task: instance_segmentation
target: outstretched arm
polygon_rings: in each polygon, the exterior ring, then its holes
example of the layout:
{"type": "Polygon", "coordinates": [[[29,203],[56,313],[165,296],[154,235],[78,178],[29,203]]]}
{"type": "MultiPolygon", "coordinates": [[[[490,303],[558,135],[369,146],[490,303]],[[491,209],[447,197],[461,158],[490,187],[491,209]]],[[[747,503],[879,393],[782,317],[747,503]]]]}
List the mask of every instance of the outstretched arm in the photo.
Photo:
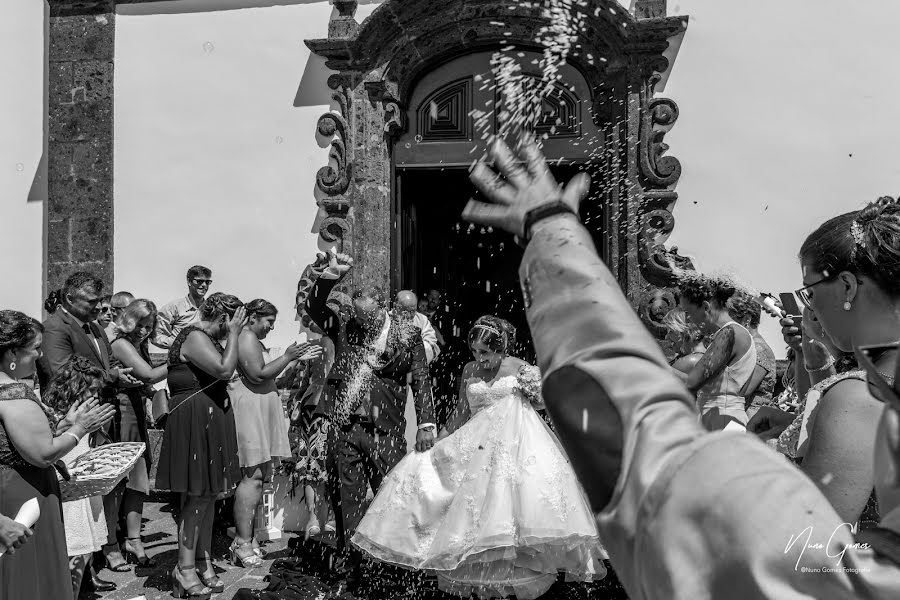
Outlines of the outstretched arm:
{"type": "Polygon", "coordinates": [[[468,221],[503,228],[529,241],[519,270],[527,315],[544,381],[544,398],[558,435],[595,511],[601,540],[628,595],[637,598],[667,598],[687,596],[730,597],[736,589],[753,590],[750,595],[802,595],[820,597],[894,597],[897,567],[891,571],[870,552],[845,554],[842,563],[860,576],[848,577],[843,569],[822,569],[835,563],[820,548],[840,548],[853,543],[852,534],[812,482],[750,435],[708,435],[695,416],[692,397],[669,368],[663,354],[620,289],[618,281],[598,255],[590,235],[573,213],[551,213],[563,202],[574,212],[587,191],[584,177],[559,188],[531,139],[523,139],[524,167],[500,141],[490,151],[506,180],[498,178],[483,161],[475,165],[472,180],[495,204],[469,203],[463,215],[468,221]],[[695,577],[682,578],[686,556],[696,565],[695,577]],[[799,566],[816,567],[818,577],[811,577],[799,566]],[[529,212],[538,219],[526,227],[529,212]]]}

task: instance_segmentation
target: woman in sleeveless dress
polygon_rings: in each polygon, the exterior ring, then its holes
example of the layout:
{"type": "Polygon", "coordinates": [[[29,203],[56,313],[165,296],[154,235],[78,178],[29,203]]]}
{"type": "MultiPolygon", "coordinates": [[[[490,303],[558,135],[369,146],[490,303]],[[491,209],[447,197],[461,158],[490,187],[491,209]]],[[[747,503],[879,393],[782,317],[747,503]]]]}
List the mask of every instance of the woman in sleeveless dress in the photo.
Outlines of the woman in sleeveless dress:
{"type": "Polygon", "coordinates": [[[802,374],[812,385],[806,391],[796,414],[765,406],[748,422],[748,431],[754,433],[791,459],[820,487],[822,492],[845,522],[858,523],[861,529],[878,522],[877,505],[874,501],[873,487],[875,483],[872,459],[881,406],[869,394],[864,372],[852,361],[852,367],[834,369],[842,363],[833,358],[842,354],[823,331],[820,323],[809,309],[804,309],[800,336],[793,320],[785,319],[783,333],[786,342],[796,350],[800,366],[810,366],[802,374]]]}
{"type": "Polygon", "coordinates": [[[703,357],[688,374],[673,370],[683,380],[690,391],[696,394],[702,423],[710,431],[721,430],[733,421],[744,427],[748,420],[744,407],[745,399],[741,392],[756,368],[756,349],[751,335],[746,328],[732,320],[727,310],[727,303],[736,290],[732,284],[722,279],[716,279],[696,274],[679,282],[680,306],[685,312],[689,321],[700,327],[701,331],[712,338],[703,357]]]}
{"type": "Polygon", "coordinates": [[[286,418],[275,380],[295,360],[309,360],[321,354],[319,347],[311,348],[309,344],[290,344],[283,356],[273,359],[262,342],[274,327],[277,311],[274,305],[262,299],[256,299],[245,305],[248,322],[238,338],[238,372],[229,385],[228,392],[233,404],[238,442],[238,451],[243,477],[235,492],[234,515],[236,526],[236,534],[232,551],[232,562],[237,566],[257,567],[262,565],[261,551],[254,537],[253,521],[257,508],[262,501],[263,483],[272,479],[273,459],[291,457],[286,418]]]}
{"type": "Polygon", "coordinates": [[[19,311],[1,310],[0,315],[0,516],[4,537],[12,546],[0,540],[0,549],[5,552],[0,559],[0,599],[74,599],[68,563],[58,480],[53,464],[76,447],[84,437],[102,427],[113,418],[114,408],[100,405],[96,398],[74,405],[60,424],[61,434],[56,435],[56,415],[39,401],[30,387],[18,380],[34,376],[36,360],[41,356],[42,325],[19,311]],[[37,498],[41,515],[30,529],[11,522],[23,504],[37,498]]]}
{"type": "MultiPolygon", "coordinates": [[[[167,379],[167,365],[152,366],[148,348],[149,337],[155,331],[158,313],[155,303],[145,299],[136,299],[122,310],[112,325],[114,335],[111,345],[115,364],[132,369],[131,375],[145,384],[145,387],[134,387],[119,389],[116,394],[117,412],[112,433],[113,440],[117,442],[142,442],[148,445],[147,418],[145,412],[145,400],[151,385],[167,379]]],[[[109,568],[114,571],[121,570],[121,565],[135,564],[141,568],[149,569],[156,566],[156,561],[146,555],[141,536],[143,502],[149,491],[150,453],[148,449],[138,461],[125,480],[104,501],[107,511],[107,523],[110,534],[104,550],[109,568]],[[120,513],[124,516],[127,530],[123,553],[114,530],[120,513]]]]}
{"type": "Polygon", "coordinates": [[[522,600],[534,599],[545,593],[564,571],[570,580],[589,581],[605,577],[604,556],[593,517],[583,491],[560,444],[534,408],[540,405],[540,376],[536,368],[505,354],[515,335],[511,325],[497,317],[481,317],[469,333],[469,344],[475,360],[464,366],[457,408],[432,450],[409,454],[389,473],[352,538],[352,543],[376,559],[413,569],[435,571],[441,589],[464,597],[472,593],[484,598],[513,595],[522,600]]]}
{"type": "Polygon", "coordinates": [[[158,465],[156,488],[180,493],[181,497],[178,533],[178,564],[171,574],[173,593],[176,597],[208,597],[210,593],[223,591],[224,585],[215,574],[210,554],[215,500],[232,492],[241,479],[234,414],[227,390],[227,385],[237,365],[238,337],[246,321],[244,308],[236,297],[219,292],[208,297],[199,309],[200,323],[181,330],[170,348],[168,360],[168,386],[172,394],[158,465]],[[224,349],[219,341],[227,336],[227,345],[224,349]]]}

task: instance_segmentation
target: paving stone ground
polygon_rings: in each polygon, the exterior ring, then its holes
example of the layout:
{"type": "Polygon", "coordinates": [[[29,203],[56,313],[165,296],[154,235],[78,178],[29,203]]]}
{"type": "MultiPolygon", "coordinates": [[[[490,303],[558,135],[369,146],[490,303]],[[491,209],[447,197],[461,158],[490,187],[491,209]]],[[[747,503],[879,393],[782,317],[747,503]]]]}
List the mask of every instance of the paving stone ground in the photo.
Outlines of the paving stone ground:
{"type": "MultiPolygon", "coordinates": [[[[104,594],[82,593],[79,600],[162,600],[171,598],[170,574],[177,562],[177,548],[175,526],[168,503],[163,501],[149,501],[144,506],[144,543],[148,554],[159,563],[154,569],[136,569],[123,573],[116,573],[104,568],[99,573],[100,577],[116,583],[119,589],[104,594]]],[[[264,590],[268,584],[265,580],[274,562],[279,559],[292,559],[297,568],[313,577],[321,577],[328,587],[335,589],[335,578],[323,575],[322,565],[315,566],[331,552],[325,547],[334,545],[333,537],[298,545],[300,557],[294,559],[294,551],[289,546],[289,540],[296,538],[296,534],[286,533],[282,539],[263,543],[266,554],[263,566],[253,569],[232,567],[228,561],[228,547],[231,541],[223,531],[216,531],[213,540],[213,558],[219,577],[226,585],[224,593],[212,595],[212,600],[232,600],[239,589],[264,590]],[[311,549],[322,557],[308,555],[311,549]]],[[[439,592],[433,582],[419,582],[406,592],[394,590],[397,583],[395,575],[380,576],[373,571],[366,576],[372,591],[365,594],[365,600],[460,600],[439,592]]],[[[610,573],[606,580],[587,586],[572,584],[555,586],[539,600],[628,600],[614,574],[610,573]]],[[[153,496],[151,500],[165,500],[153,496]]],[[[354,598],[348,594],[344,598],[354,598]]]]}

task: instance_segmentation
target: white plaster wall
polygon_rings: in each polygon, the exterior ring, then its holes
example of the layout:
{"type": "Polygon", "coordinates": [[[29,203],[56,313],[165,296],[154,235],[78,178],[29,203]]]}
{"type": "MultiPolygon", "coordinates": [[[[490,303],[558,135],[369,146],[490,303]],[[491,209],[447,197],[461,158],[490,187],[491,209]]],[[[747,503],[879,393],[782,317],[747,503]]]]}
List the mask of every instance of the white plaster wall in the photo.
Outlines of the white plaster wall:
{"type": "Polygon", "coordinates": [[[44,60],[45,54],[45,4],[34,0],[4,0],[0,5],[0,78],[4,88],[0,96],[0,308],[20,310],[41,319],[42,296],[43,232],[43,215],[46,196],[46,163],[43,159],[45,112],[44,60]]]}
{"type": "MultiPolygon", "coordinates": [[[[262,296],[277,305],[281,317],[266,343],[283,348],[298,336],[299,324],[294,321],[293,303],[298,275],[317,252],[317,210],[314,197],[316,171],[328,162],[328,146],[316,137],[316,121],[330,106],[330,92],[325,83],[328,73],[321,58],[311,57],[303,39],[325,37],[332,8],[327,1],[228,1],[179,0],[118,7],[116,31],[115,94],[115,288],[157,300],[160,304],[185,293],[184,271],[195,263],[213,268],[213,290],[233,293],[245,301],[262,296]]],[[[373,7],[364,5],[359,12],[366,16],[373,7]]]]}
{"type": "MultiPolygon", "coordinates": [[[[690,14],[689,27],[664,94],[679,102],[680,118],[665,140],[685,167],[677,190],[681,196],[674,212],[676,227],[671,240],[684,253],[695,255],[700,269],[732,269],[756,287],[777,293],[801,287],[801,274],[796,256],[805,237],[828,218],[860,207],[881,195],[900,195],[900,165],[896,143],[900,128],[896,115],[896,98],[900,97],[900,80],[895,76],[898,41],[895,24],[900,22],[900,3],[889,0],[858,0],[850,3],[837,0],[758,0],[751,4],[706,0],[669,0],[669,14],[690,14]]],[[[785,348],[774,320],[764,317],[763,332],[780,357],[785,348]]]]}

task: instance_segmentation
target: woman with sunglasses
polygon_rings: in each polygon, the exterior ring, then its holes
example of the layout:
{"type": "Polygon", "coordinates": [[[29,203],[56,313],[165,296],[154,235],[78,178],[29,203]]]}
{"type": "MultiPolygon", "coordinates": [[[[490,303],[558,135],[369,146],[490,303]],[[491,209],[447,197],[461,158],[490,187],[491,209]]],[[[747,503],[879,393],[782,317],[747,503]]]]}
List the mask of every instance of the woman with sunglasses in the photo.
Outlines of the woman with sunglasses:
{"type": "MultiPolygon", "coordinates": [[[[808,237],[800,251],[804,287],[796,292],[806,308],[800,332],[790,318],[782,321],[787,340],[796,344],[798,334],[804,341],[799,347],[798,363],[804,365],[812,383],[832,371],[834,360],[826,352],[810,357],[808,338],[816,335],[815,327],[819,326],[838,354],[852,352],[854,347],[900,340],[900,207],[891,198],[883,198],[862,210],[844,214],[827,221],[808,237]]],[[[809,437],[801,467],[820,488],[842,518],[849,523],[858,522],[870,498],[875,481],[874,457],[876,436],[884,405],[873,397],[862,373],[857,371],[854,376],[846,377],[829,387],[818,400],[814,416],[807,428],[809,437]]],[[[892,385],[897,360],[896,350],[876,356],[875,366],[892,385]]],[[[750,425],[756,433],[779,427],[787,418],[769,410],[750,425]]]]}

